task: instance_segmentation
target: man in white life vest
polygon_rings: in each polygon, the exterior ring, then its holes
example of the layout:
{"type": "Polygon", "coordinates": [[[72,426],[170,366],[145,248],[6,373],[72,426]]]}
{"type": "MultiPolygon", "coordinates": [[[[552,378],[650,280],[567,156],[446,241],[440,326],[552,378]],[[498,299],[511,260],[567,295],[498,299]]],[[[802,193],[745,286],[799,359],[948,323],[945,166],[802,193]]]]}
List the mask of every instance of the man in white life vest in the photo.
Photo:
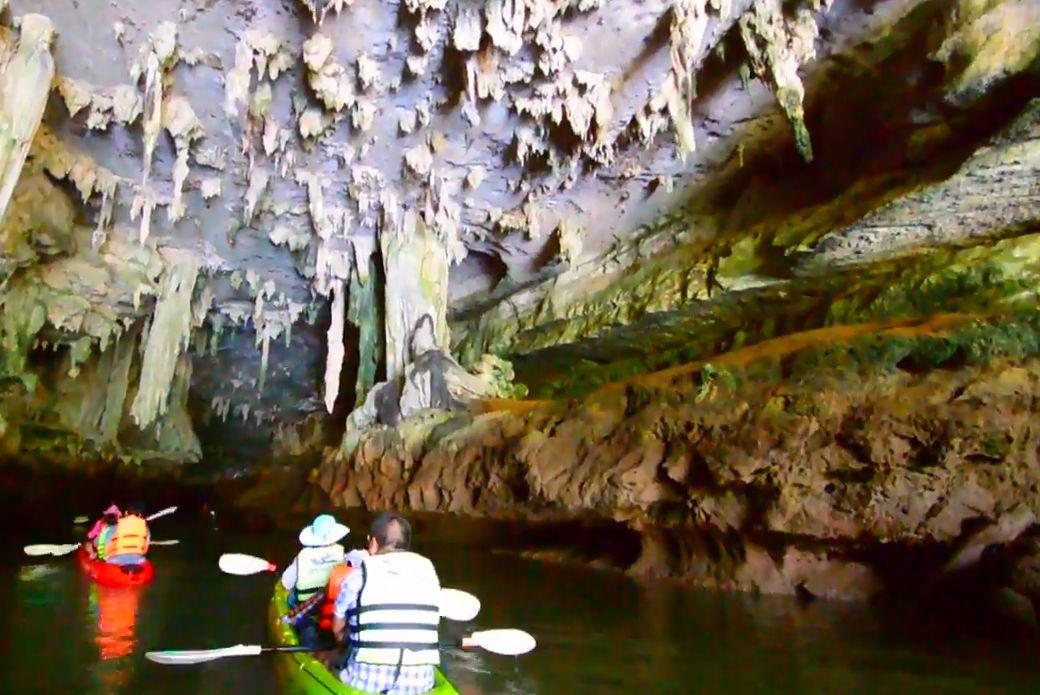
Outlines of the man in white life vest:
{"type": "Polygon", "coordinates": [[[432,690],[435,684],[435,666],[439,664],[439,581],[433,564],[426,558],[411,551],[411,529],[406,519],[396,513],[384,513],[373,521],[367,542],[368,556],[362,561],[361,568],[350,573],[342,584],[334,606],[333,631],[339,641],[346,635],[347,658],[340,679],[358,691],[391,695],[418,695],[432,690]]]}

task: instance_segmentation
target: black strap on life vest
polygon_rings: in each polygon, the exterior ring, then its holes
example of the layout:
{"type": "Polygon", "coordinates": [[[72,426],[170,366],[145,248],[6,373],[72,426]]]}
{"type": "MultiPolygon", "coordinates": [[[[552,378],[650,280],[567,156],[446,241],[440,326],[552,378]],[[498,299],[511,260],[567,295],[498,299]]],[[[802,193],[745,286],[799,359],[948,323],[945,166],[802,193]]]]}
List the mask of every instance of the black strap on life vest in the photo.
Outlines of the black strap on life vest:
{"type": "Polygon", "coordinates": [[[364,623],[359,626],[358,633],[362,630],[426,630],[437,631],[439,626],[431,623],[364,623]]]}
{"type": "Polygon", "coordinates": [[[356,648],[394,649],[416,651],[424,651],[438,648],[438,643],[434,642],[383,642],[352,640],[352,645],[356,648]]]}
{"type": "Polygon", "coordinates": [[[348,611],[346,615],[355,616],[371,611],[386,610],[404,610],[425,611],[439,614],[440,610],[439,606],[431,604],[405,603],[384,603],[382,604],[373,604],[361,607],[356,606],[348,611]]]}

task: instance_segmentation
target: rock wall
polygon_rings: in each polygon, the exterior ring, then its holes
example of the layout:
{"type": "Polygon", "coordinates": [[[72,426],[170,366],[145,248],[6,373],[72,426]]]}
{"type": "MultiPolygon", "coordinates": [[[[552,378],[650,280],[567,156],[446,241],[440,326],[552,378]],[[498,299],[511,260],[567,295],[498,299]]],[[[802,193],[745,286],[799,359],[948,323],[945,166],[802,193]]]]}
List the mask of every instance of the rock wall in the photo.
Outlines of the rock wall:
{"type": "Polygon", "coordinates": [[[484,414],[433,418],[365,432],[353,454],[331,453],[321,466],[319,482],[337,504],[375,508],[398,507],[491,517],[546,521],[601,519],[624,523],[641,534],[644,549],[627,570],[638,575],[678,577],[708,587],[790,593],[799,588],[821,596],[862,597],[874,594],[894,580],[889,556],[903,550],[909,566],[926,573],[982,524],[1018,510],[1040,514],[1040,466],[1035,418],[1040,385],[1040,315],[1034,310],[1016,317],[989,321],[954,314],[925,323],[833,327],[773,340],[669,371],[614,384],[569,402],[502,402],[484,414]]]}
{"type": "MultiPolygon", "coordinates": [[[[880,545],[889,509],[870,509],[869,496],[893,482],[881,473],[840,503],[803,492],[827,469],[744,446],[756,427],[724,417],[759,412],[764,433],[791,425],[761,392],[759,380],[824,405],[849,391],[887,413],[897,402],[869,400],[896,376],[915,389],[954,371],[965,386],[999,378],[998,368],[1032,369],[1030,353],[948,368],[893,369],[881,356],[846,386],[831,380],[845,362],[827,357],[797,383],[784,374],[744,379],[734,391],[716,363],[753,346],[842,344],[859,326],[911,325],[958,313],[993,328],[1036,305],[1040,211],[1038,182],[1038,5],[1024,0],[628,0],[350,1],[284,0],[70,3],[66,0],[9,0],[0,18],[0,439],[4,453],[74,466],[91,457],[131,464],[211,460],[216,476],[255,471],[255,460],[316,457],[322,446],[334,445],[319,476],[335,501],[519,517],[616,520],[640,533],[646,546],[633,571],[682,575],[705,584],[787,590],[830,566],[844,573],[845,593],[868,592],[880,569],[852,550],[856,528],[880,545]],[[686,422],[709,447],[717,469],[677,459],[675,477],[650,475],[683,439],[656,429],[686,422]],[[634,377],[667,369],[699,376],[664,389],[692,410],[627,389],[634,377]],[[743,448],[756,467],[747,473],[724,450],[743,448]],[[544,401],[513,402],[527,391],[544,401]]],[[[952,530],[894,526],[894,543],[949,542],[952,530]]],[[[950,496],[976,484],[951,462],[950,496]]],[[[821,443],[799,429],[790,436],[819,459],[821,443]]],[[[838,440],[834,421],[814,415],[820,438],[838,440]]],[[[970,412],[935,411],[929,427],[970,412]]],[[[913,476],[899,484],[925,494],[913,476]]]]}

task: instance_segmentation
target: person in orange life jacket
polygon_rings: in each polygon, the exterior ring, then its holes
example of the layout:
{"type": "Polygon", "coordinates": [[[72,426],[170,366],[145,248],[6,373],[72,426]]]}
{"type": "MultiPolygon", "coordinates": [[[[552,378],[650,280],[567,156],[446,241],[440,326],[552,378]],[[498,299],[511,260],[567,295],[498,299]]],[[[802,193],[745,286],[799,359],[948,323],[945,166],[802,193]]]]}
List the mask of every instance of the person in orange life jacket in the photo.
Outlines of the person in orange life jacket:
{"type": "Polygon", "coordinates": [[[352,550],[346,554],[343,562],[335,566],[330,574],[318,612],[318,627],[322,632],[332,633],[334,618],[334,605],[343,584],[351,572],[356,568],[360,568],[363,560],[368,555],[366,550],[352,550]]]}
{"type": "Polygon", "coordinates": [[[106,545],[105,558],[108,563],[123,565],[133,565],[143,563],[149,547],[150,539],[150,534],[147,523],[143,516],[143,507],[137,503],[128,507],[127,511],[119,520],[111,537],[106,545]]]}
{"type": "Polygon", "coordinates": [[[334,604],[333,630],[338,641],[347,637],[347,658],[340,675],[341,680],[356,690],[393,695],[416,695],[431,690],[435,684],[435,666],[439,664],[439,581],[433,564],[426,558],[411,551],[411,528],[404,516],[394,513],[383,513],[373,521],[368,538],[368,556],[364,558],[360,569],[349,573],[343,581],[334,604]]]}
{"type": "Polygon", "coordinates": [[[114,532],[122,511],[113,503],[103,513],[102,517],[96,521],[94,525],[87,534],[87,550],[92,558],[104,559],[106,546],[114,532]]]}
{"type": "Polygon", "coordinates": [[[325,587],[307,600],[300,602],[286,615],[282,617],[282,622],[294,626],[301,643],[319,649],[315,656],[323,661],[328,661],[327,665],[334,670],[342,661],[343,655],[338,648],[338,644],[332,633],[334,604],[341,586],[346,578],[355,568],[359,567],[367,552],[362,550],[352,550],[345,555],[344,561],[333,567],[325,587]]]}

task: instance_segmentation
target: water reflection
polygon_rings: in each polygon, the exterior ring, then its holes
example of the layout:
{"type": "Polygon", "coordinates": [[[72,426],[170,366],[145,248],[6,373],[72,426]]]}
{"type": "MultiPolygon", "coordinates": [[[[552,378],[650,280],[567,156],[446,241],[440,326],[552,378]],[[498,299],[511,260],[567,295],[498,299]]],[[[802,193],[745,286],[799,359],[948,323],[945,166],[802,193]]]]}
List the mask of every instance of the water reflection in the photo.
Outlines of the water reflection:
{"type": "Polygon", "coordinates": [[[88,614],[94,627],[93,643],[97,646],[100,660],[93,674],[105,687],[114,689],[125,685],[133,674],[133,662],[126,658],[132,655],[137,644],[136,629],[141,587],[104,587],[91,583],[89,587],[88,604],[88,614]]]}
{"type": "MultiPolygon", "coordinates": [[[[429,548],[443,584],[472,592],[482,600],[481,614],[469,624],[443,623],[445,642],[474,630],[515,627],[534,633],[539,647],[517,660],[478,651],[445,650],[443,663],[450,678],[465,695],[585,693],[766,693],[985,692],[1038,692],[1040,647],[1033,636],[1007,632],[1006,623],[983,620],[986,611],[936,611],[918,607],[820,601],[806,605],[787,598],[699,591],[666,582],[639,582],[623,576],[487,553],[485,549],[447,543],[429,548]]],[[[91,584],[68,558],[40,562],[25,559],[19,545],[0,555],[0,589],[9,600],[0,603],[0,692],[176,695],[279,694],[271,659],[228,659],[192,667],[161,666],[144,660],[143,652],[155,649],[207,649],[243,643],[267,643],[265,613],[274,577],[235,577],[221,574],[215,564],[221,552],[234,550],[285,560],[298,550],[294,533],[264,534],[183,526],[172,531],[183,544],[164,549],[156,579],[146,587],[103,588],[91,584]]]]}

